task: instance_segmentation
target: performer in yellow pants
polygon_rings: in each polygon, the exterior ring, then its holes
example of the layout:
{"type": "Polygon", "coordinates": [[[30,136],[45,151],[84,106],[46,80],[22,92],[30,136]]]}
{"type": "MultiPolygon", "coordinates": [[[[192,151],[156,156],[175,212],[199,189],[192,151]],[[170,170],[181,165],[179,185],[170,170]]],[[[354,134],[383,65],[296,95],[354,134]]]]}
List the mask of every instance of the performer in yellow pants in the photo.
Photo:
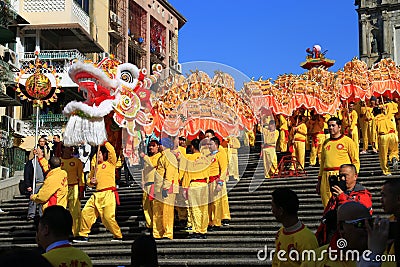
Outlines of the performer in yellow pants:
{"type": "Polygon", "coordinates": [[[275,172],[278,166],[276,150],[276,144],[278,140],[279,134],[278,130],[276,130],[275,120],[270,120],[267,125],[265,125],[262,129],[263,139],[263,143],[262,154],[264,166],[264,174],[265,178],[270,178],[275,172]]]}
{"type": "Polygon", "coordinates": [[[200,143],[199,139],[193,139],[191,143],[193,154],[187,154],[187,160],[182,168],[185,169],[182,182],[182,186],[187,193],[187,195],[189,206],[188,218],[191,222],[193,233],[192,238],[206,238],[207,230],[209,219],[208,209],[209,199],[208,195],[209,191],[208,188],[209,166],[209,162],[207,158],[202,156],[200,149],[200,143]]]}
{"type": "Polygon", "coordinates": [[[337,175],[341,165],[350,163],[355,165],[358,173],[360,166],[358,149],[353,140],[348,137],[341,134],[341,120],[335,117],[333,117],[328,120],[328,126],[330,134],[330,138],[324,141],[321,157],[321,164],[318,177],[318,182],[316,188],[317,193],[321,196],[322,202],[325,208],[329,201],[331,194],[328,179],[330,175],[337,175]]]}
{"type": "Polygon", "coordinates": [[[307,129],[306,125],[303,121],[302,123],[303,116],[299,115],[297,120],[299,121],[298,125],[292,128],[293,134],[294,134],[293,139],[294,143],[293,144],[293,151],[292,155],[295,156],[303,168],[305,168],[305,144],[307,136],[307,129]]]}
{"type": "Polygon", "coordinates": [[[148,147],[148,155],[145,155],[142,151],[140,155],[143,158],[144,162],[142,173],[142,181],[143,195],[142,202],[144,215],[146,222],[146,226],[149,230],[153,228],[153,211],[154,189],[154,178],[158,161],[161,156],[161,153],[159,153],[159,142],[156,140],[150,140],[148,147]]]}
{"type": "Polygon", "coordinates": [[[280,114],[278,115],[279,125],[279,144],[278,142],[279,151],[284,152],[288,151],[287,150],[288,143],[289,139],[288,123],[287,119],[282,115],[280,114]]]}
{"type": "Polygon", "coordinates": [[[222,193],[227,193],[222,190],[224,183],[226,183],[228,163],[226,159],[222,153],[220,153],[218,149],[220,141],[217,137],[212,137],[209,142],[209,147],[210,153],[208,156],[211,163],[209,169],[209,207],[208,205],[209,213],[209,225],[218,227],[222,225],[222,212],[223,214],[222,205],[222,193]]]}
{"type": "Polygon", "coordinates": [[[394,127],[392,122],[390,116],[383,114],[381,108],[374,108],[375,121],[376,129],[378,135],[379,151],[379,155],[380,165],[384,175],[391,175],[390,168],[389,170],[387,159],[389,153],[389,160],[393,162],[394,167],[397,171],[398,157],[398,144],[394,127]]]}
{"type": "Polygon", "coordinates": [[[179,191],[178,162],[176,155],[177,151],[173,150],[174,146],[174,142],[169,138],[162,138],[160,141],[161,144],[162,154],[158,161],[156,174],[154,180],[154,193],[155,199],[153,205],[153,238],[164,238],[173,239],[174,215],[174,208],[176,195],[179,191]]]}
{"type": "MultiPolygon", "coordinates": [[[[225,182],[222,187],[222,200],[221,198],[222,206],[222,223],[223,225],[227,225],[230,223],[228,222],[231,218],[230,213],[229,204],[226,186],[225,182]]],[[[228,156],[224,148],[220,145],[218,148],[219,153],[221,153],[221,158],[225,157],[228,162],[228,156]]],[[[205,130],[205,134],[206,138],[211,139],[209,138],[215,137],[215,132],[211,129],[205,130]]]]}
{"type": "Polygon", "coordinates": [[[83,173],[83,166],[81,161],[77,158],[73,157],[73,147],[68,147],[62,146],[62,151],[61,168],[67,172],[68,176],[68,200],[67,207],[70,212],[73,219],[73,226],[72,231],[74,236],[78,235],[80,229],[81,209],[81,204],[80,200],[83,196],[85,184],[83,173]]]}
{"type": "Polygon", "coordinates": [[[238,150],[241,146],[240,147],[240,142],[237,137],[232,136],[227,138],[228,143],[227,145],[228,162],[228,168],[229,176],[233,176],[235,180],[239,181],[240,177],[239,174],[239,170],[238,163],[239,165],[238,158],[238,150]]]}
{"type": "Polygon", "coordinates": [[[317,157],[318,157],[319,164],[321,164],[321,154],[323,142],[325,141],[324,127],[325,121],[324,117],[320,115],[316,115],[314,122],[311,124],[311,128],[312,144],[310,156],[310,164],[311,166],[315,166],[317,157]]]}
{"type": "MultiPolygon", "coordinates": [[[[114,147],[107,141],[104,146],[101,146],[97,157],[98,163],[96,172],[95,167],[92,163],[92,168],[89,174],[89,179],[87,183],[90,187],[96,186],[96,190],[86,203],[82,211],[79,236],[74,238],[74,242],[87,242],[89,238],[87,238],[92,226],[96,221],[97,217],[100,216],[102,222],[107,229],[112,233],[114,237],[113,241],[122,240],[122,234],[119,226],[115,218],[116,205],[119,204],[119,199],[115,184],[115,170],[117,159],[114,147]]],[[[92,162],[96,160],[96,156],[94,156],[94,160],[92,162]]]]}

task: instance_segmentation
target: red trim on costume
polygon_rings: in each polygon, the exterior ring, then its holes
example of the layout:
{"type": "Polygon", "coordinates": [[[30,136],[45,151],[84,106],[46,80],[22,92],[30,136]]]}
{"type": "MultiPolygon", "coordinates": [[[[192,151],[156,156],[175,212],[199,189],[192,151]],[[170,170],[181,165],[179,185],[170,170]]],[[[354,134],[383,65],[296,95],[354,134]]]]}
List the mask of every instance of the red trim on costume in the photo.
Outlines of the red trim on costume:
{"type": "Polygon", "coordinates": [[[57,192],[51,196],[48,201],[48,207],[52,206],[57,205],[57,192]]]}
{"type": "Polygon", "coordinates": [[[117,206],[118,205],[120,205],[120,201],[118,191],[117,193],[117,188],[115,187],[109,187],[107,188],[102,189],[96,191],[98,192],[102,192],[110,190],[113,191],[113,192],[115,196],[117,206]]]}
{"type": "Polygon", "coordinates": [[[192,180],[191,183],[194,182],[207,183],[207,179],[205,177],[204,179],[200,179],[192,180]]]}
{"type": "Polygon", "coordinates": [[[329,168],[324,168],[324,171],[335,171],[340,170],[340,167],[333,167],[329,168]]]}
{"type": "Polygon", "coordinates": [[[210,176],[209,179],[209,183],[211,183],[215,181],[220,179],[220,175],[215,175],[217,176],[210,176]]]}

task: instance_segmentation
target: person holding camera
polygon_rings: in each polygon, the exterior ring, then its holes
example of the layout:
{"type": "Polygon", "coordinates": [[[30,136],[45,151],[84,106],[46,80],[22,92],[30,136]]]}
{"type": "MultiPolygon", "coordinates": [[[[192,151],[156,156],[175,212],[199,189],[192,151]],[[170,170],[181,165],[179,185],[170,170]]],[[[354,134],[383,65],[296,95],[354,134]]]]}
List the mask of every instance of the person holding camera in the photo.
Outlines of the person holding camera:
{"type": "Polygon", "coordinates": [[[361,203],[369,210],[372,216],[372,197],[370,192],[356,181],[358,177],[356,167],[352,164],[342,164],[339,171],[339,175],[331,175],[329,178],[329,182],[332,194],[332,195],[323,213],[322,222],[317,230],[316,235],[320,245],[328,243],[337,229],[336,219],[336,215],[338,207],[347,202],[355,201],[361,203]]]}
{"type": "Polygon", "coordinates": [[[360,167],[359,154],[358,148],[352,139],[346,136],[341,133],[342,124],[341,120],[336,117],[333,117],[328,120],[328,125],[330,136],[324,143],[321,154],[321,163],[318,178],[318,182],[316,187],[316,191],[321,197],[324,208],[326,207],[332,195],[329,184],[328,177],[332,175],[337,175],[342,164],[353,164],[358,172],[360,167]]]}

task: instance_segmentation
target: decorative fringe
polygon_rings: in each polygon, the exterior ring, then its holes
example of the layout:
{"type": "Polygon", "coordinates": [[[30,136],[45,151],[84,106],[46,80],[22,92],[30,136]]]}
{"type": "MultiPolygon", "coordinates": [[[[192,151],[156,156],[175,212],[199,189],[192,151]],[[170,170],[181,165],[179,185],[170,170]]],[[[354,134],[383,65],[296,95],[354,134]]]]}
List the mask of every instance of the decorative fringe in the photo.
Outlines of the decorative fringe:
{"type": "Polygon", "coordinates": [[[88,119],[84,118],[74,115],[72,115],[67,123],[63,139],[63,143],[67,146],[76,146],[82,144],[82,142],[86,142],[94,146],[103,144],[107,139],[107,135],[103,118],[96,118],[88,119]]]}

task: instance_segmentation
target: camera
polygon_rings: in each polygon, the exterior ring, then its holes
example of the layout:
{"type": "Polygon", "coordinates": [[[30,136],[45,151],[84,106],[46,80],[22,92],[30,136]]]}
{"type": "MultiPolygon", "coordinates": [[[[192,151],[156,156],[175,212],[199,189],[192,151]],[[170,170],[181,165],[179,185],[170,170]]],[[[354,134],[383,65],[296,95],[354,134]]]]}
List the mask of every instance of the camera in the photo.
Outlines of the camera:
{"type": "Polygon", "coordinates": [[[342,191],[346,191],[347,189],[346,185],[346,181],[339,178],[341,178],[341,177],[337,175],[330,175],[328,179],[329,181],[329,185],[332,193],[332,187],[335,186],[339,186],[339,187],[342,191]]]}

